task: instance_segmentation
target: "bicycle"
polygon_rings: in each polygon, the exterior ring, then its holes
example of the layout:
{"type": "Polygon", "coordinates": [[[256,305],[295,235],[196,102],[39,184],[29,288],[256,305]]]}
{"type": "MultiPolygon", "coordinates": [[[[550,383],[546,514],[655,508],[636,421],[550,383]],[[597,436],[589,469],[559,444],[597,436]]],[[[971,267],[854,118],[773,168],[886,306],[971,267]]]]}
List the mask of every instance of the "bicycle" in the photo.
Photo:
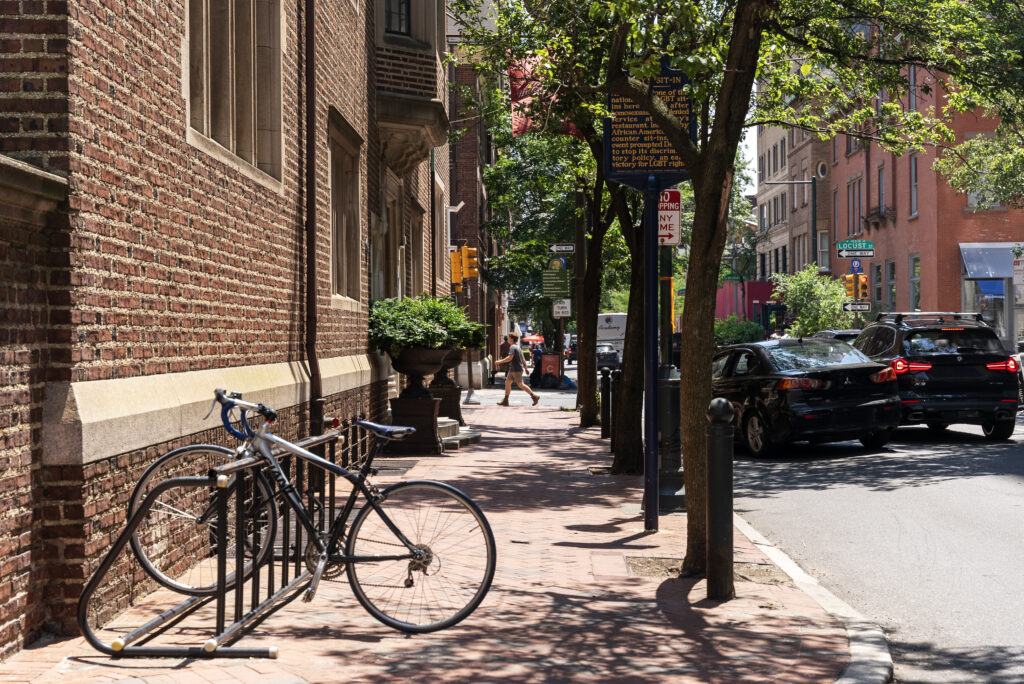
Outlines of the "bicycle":
{"type": "MultiPolygon", "coordinates": [[[[235,520],[236,506],[241,505],[246,527],[240,558],[244,558],[243,574],[246,579],[272,558],[278,526],[277,501],[290,508],[309,536],[303,559],[312,577],[303,599],[311,601],[322,578],[340,576],[343,569],[359,603],[378,621],[404,632],[429,632],[449,627],[466,618],[483,601],[495,573],[496,551],[493,534],[483,512],[468,496],[448,484],[426,480],[403,481],[379,491],[367,478],[377,472],[371,465],[386,443],[413,433],[415,428],[354,421],[377,437],[374,447],[357,471],[344,468],[271,433],[278,414],[265,405],[243,401],[240,394],[217,389],[211,411],[220,403],[223,428],[243,443],[235,450],[213,445],[191,445],[166,453],[145,471],[129,502],[129,519],[156,484],[183,474],[193,475],[232,463],[228,520],[235,520]],[[304,504],[275,455],[272,446],[348,481],[353,486],[340,513],[326,532],[313,522],[319,512],[304,504]],[[248,411],[257,412],[263,421],[255,431],[249,423],[248,411]],[[365,502],[348,525],[348,520],[360,495],[365,502]],[[238,410],[240,430],[232,425],[232,411],[238,410]]],[[[213,488],[173,487],[161,494],[129,540],[144,570],[162,586],[199,597],[216,593],[217,517],[213,488]]],[[[238,542],[229,530],[227,558],[234,560],[238,542]]],[[[238,568],[232,565],[229,584],[238,568]]]]}

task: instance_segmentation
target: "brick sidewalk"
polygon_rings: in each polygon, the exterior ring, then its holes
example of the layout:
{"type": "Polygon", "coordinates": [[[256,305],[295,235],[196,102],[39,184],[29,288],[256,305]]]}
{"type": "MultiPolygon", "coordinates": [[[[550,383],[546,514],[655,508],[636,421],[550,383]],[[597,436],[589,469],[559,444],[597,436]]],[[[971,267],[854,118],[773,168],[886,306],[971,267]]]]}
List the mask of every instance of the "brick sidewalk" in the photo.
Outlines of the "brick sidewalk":
{"type": "MultiPolygon", "coordinates": [[[[401,477],[440,479],[463,489],[481,505],[493,528],[498,544],[498,567],[493,587],[481,607],[461,625],[438,633],[408,637],[379,624],[359,607],[345,582],[324,582],[312,604],[293,599],[254,627],[236,646],[279,646],[277,660],[115,660],[99,654],[78,637],[26,649],[0,665],[0,681],[261,682],[498,681],[591,682],[833,682],[851,659],[845,628],[802,591],[737,530],[735,537],[737,599],[723,603],[707,601],[705,582],[650,574],[679,562],[685,550],[685,514],[662,515],[660,532],[646,535],[639,512],[641,477],[590,475],[589,466],[610,464],[607,446],[595,430],[576,430],[577,414],[540,406],[536,408],[484,406],[465,410],[468,423],[485,434],[481,444],[440,457],[423,457],[401,477]]],[[[177,599],[159,591],[99,634],[105,642],[177,599]]],[[[200,644],[210,635],[185,622],[152,642],[200,644]]]]}

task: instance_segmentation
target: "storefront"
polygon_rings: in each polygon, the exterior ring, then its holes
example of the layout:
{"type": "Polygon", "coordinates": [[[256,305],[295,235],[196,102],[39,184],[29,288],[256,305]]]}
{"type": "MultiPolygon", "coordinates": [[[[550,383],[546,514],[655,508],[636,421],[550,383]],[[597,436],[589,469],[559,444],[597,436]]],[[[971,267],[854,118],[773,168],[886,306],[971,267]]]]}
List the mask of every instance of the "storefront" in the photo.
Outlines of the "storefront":
{"type": "Polygon", "coordinates": [[[1015,352],[1019,341],[1024,342],[1024,286],[1013,284],[1013,249],[1018,243],[1009,242],[993,243],[959,243],[962,260],[962,312],[980,312],[985,320],[993,327],[1008,349],[1015,352]]]}

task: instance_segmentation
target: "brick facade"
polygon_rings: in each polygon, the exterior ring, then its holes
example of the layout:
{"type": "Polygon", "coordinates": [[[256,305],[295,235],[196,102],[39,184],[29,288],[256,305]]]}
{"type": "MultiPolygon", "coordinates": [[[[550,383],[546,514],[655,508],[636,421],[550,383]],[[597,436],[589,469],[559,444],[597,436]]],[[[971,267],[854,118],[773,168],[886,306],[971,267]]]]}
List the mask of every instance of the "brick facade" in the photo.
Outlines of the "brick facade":
{"type": "MultiPolygon", "coordinates": [[[[0,22],[0,151],[20,161],[5,162],[44,190],[23,221],[0,218],[0,287],[8,313],[0,344],[0,486],[12,502],[0,520],[0,658],[45,630],[73,632],[77,595],[122,525],[132,487],[144,468],[160,454],[179,445],[227,439],[199,410],[216,386],[232,385],[282,410],[281,435],[296,438],[308,433],[305,300],[306,278],[305,2],[279,0],[280,49],[270,59],[280,59],[280,152],[277,167],[256,168],[190,125],[188,3],[178,0],[156,6],[107,1],[22,0],[0,22]]],[[[327,415],[384,417],[392,373],[386,360],[367,348],[366,326],[370,297],[448,292],[441,246],[448,195],[446,84],[440,76],[441,39],[394,52],[378,37],[377,2],[317,3],[315,121],[318,356],[323,373],[327,415]],[[339,121],[358,138],[360,275],[358,296],[341,298],[331,292],[332,200],[328,137],[331,121],[339,121]],[[387,222],[385,186],[395,184],[401,211],[387,222]],[[383,262],[385,293],[372,293],[371,265],[383,262]],[[380,95],[384,84],[401,90],[403,109],[380,95]],[[395,132],[404,127],[420,131],[418,146],[395,132]],[[389,244],[404,249],[404,278],[399,278],[398,253],[389,244]],[[432,112],[426,120],[413,118],[422,107],[432,112]]],[[[111,615],[148,587],[134,560],[125,559],[100,597],[111,615]]],[[[25,182],[0,177],[0,197],[7,186],[15,196],[25,182]]]]}

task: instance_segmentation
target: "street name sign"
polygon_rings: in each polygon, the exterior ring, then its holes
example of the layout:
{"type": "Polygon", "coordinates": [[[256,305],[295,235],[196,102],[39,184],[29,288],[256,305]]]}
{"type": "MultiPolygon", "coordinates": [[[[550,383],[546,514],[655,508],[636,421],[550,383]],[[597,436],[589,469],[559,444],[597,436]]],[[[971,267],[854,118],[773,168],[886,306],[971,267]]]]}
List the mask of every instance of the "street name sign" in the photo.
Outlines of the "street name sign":
{"type": "Polygon", "coordinates": [[[542,296],[552,298],[560,298],[569,297],[570,293],[569,286],[569,275],[567,270],[553,270],[549,269],[542,272],[541,292],[542,296]]]}
{"type": "Polygon", "coordinates": [[[681,190],[664,190],[659,193],[658,212],[658,237],[660,246],[678,246],[681,241],[681,190]]]}
{"type": "Polygon", "coordinates": [[[571,317],[571,298],[563,298],[553,300],[553,318],[567,318],[571,317]]]}
{"type": "Polygon", "coordinates": [[[871,308],[871,304],[868,302],[843,302],[843,310],[846,312],[870,312],[871,308]]]}
{"type": "Polygon", "coordinates": [[[548,249],[549,253],[560,254],[575,253],[575,243],[555,243],[553,244],[549,244],[548,249]]]}
{"type": "Polygon", "coordinates": [[[839,258],[865,257],[869,258],[874,257],[874,243],[867,240],[862,240],[852,239],[839,242],[836,245],[839,258]]]}

